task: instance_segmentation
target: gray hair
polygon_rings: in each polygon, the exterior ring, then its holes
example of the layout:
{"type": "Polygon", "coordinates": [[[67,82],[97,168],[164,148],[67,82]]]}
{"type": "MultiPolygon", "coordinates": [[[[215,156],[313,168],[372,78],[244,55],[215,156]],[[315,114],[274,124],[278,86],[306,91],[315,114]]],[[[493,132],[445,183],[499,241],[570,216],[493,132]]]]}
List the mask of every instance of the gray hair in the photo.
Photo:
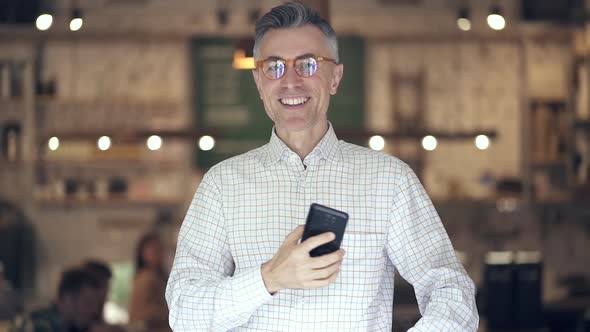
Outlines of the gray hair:
{"type": "Polygon", "coordinates": [[[326,37],[333,56],[339,63],[338,46],[337,38],[335,32],[328,22],[320,16],[318,12],[298,2],[287,2],[282,5],[273,8],[257,21],[255,29],[255,41],[253,51],[254,58],[258,59],[260,43],[267,30],[274,29],[295,28],[310,24],[320,29],[326,37]]]}

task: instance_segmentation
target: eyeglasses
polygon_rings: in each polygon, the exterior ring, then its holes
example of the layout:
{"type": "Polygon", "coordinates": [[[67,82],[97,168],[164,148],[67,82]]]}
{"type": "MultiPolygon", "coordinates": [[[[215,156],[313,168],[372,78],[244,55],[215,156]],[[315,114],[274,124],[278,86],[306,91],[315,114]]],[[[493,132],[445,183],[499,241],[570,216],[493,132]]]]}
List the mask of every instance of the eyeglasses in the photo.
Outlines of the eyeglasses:
{"type": "Polygon", "coordinates": [[[319,62],[326,61],[337,64],[337,60],[327,57],[304,56],[293,59],[288,59],[272,58],[264,60],[260,60],[256,62],[256,68],[261,69],[264,75],[271,80],[275,80],[280,78],[286,73],[287,64],[292,63],[296,73],[301,77],[312,77],[317,71],[319,62]]]}

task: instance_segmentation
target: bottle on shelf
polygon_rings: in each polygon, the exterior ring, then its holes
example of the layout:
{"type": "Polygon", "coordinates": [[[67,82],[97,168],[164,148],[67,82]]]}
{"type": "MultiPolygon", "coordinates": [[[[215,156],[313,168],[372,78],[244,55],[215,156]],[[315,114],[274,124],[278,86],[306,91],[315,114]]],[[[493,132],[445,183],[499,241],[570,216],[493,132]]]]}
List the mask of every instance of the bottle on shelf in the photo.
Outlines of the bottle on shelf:
{"type": "Polygon", "coordinates": [[[21,130],[20,125],[16,124],[8,124],[10,125],[5,125],[2,131],[2,137],[1,142],[2,148],[1,150],[3,159],[9,162],[15,162],[20,160],[21,154],[21,130]]]}

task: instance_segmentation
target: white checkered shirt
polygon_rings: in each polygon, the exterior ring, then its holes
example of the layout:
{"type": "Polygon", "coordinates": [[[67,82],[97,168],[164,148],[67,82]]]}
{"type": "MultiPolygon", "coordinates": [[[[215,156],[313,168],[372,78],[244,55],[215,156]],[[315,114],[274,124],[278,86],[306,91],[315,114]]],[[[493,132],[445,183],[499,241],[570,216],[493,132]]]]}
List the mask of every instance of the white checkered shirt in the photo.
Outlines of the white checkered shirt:
{"type": "Polygon", "coordinates": [[[330,129],[314,149],[303,161],[273,133],[269,143],[259,148],[220,163],[208,171],[195,194],[180,231],[175,259],[167,287],[166,296],[170,310],[170,324],[176,331],[391,331],[395,268],[414,287],[422,317],[411,331],[476,331],[478,322],[473,283],[457,259],[448,236],[427,194],[412,170],[405,164],[392,156],[338,140],[330,124],[330,129]],[[340,272],[336,280],[326,287],[315,289],[284,289],[270,296],[262,280],[261,265],[273,257],[288,234],[298,225],[304,223],[311,203],[318,203],[349,213],[349,221],[342,245],[346,251],[340,272]]]}

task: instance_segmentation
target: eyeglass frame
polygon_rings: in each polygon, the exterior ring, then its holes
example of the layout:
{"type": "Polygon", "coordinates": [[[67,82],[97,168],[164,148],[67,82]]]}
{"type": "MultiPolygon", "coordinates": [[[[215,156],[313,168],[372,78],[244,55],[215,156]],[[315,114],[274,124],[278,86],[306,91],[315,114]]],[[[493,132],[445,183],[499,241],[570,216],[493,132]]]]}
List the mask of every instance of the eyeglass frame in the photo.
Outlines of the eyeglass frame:
{"type": "Polygon", "coordinates": [[[279,78],[272,78],[266,75],[264,71],[262,66],[265,61],[274,60],[279,60],[284,62],[286,67],[285,72],[288,68],[286,66],[292,63],[291,65],[296,73],[299,77],[306,78],[314,76],[317,71],[317,69],[312,75],[308,76],[304,76],[300,74],[294,65],[295,61],[302,59],[309,58],[313,58],[317,63],[326,61],[331,62],[335,64],[339,64],[337,60],[333,58],[321,56],[315,56],[311,54],[305,54],[295,58],[287,59],[283,59],[279,57],[273,56],[255,62],[255,69],[262,71],[263,76],[271,80],[277,80],[281,78],[286,74],[283,73],[279,78]]]}

